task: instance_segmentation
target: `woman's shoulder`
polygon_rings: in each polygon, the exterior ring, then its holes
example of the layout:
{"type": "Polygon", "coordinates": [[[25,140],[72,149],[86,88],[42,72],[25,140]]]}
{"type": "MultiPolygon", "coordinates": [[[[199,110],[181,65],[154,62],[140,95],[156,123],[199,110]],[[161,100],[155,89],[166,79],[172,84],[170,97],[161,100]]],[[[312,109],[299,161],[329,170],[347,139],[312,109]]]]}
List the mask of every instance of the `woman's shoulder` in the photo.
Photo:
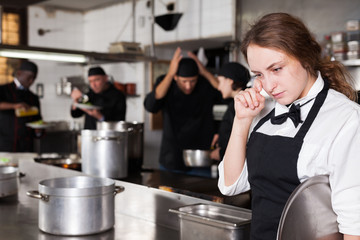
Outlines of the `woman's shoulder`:
{"type": "Polygon", "coordinates": [[[355,111],[360,112],[360,106],[358,103],[351,100],[343,94],[335,90],[331,89],[329,89],[328,96],[325,102],[325,106],[326,106],[329,108],[339,109],[339,110],[352,112],[355,111]]]}
{"type": "Polygon", "coordinates": [[[351,121],[358,122],[360,125],[360,106],[358,103],[351,100],[343,94],[334,90],[330,89],[327,97],[322,108],[321,121],[329,121],[338,125],[348,124],[350,120],[351,121]]]}

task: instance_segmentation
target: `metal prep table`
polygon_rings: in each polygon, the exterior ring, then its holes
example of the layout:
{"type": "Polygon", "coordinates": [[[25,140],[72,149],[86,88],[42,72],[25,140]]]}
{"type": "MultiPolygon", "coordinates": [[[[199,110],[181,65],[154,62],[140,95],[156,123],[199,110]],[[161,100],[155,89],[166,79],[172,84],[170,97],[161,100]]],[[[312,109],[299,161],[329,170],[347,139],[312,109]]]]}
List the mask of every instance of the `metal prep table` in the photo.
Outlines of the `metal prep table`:
{"type": "MultiPolygon", "coordinates": [[[[37,190],[39,181],[50,178],[86,175],[81,172],[70,170],[48,165],[41,164],[34,162],[32,157],[23,157],[18,159],[19,171],[26,175],[20,179],[20,188],[18,194],[14,196],[5,198],[0,198],[0,239],[22,240],[23,239],[59,240],[120,239],[179,239],[179,221],[177,215],[169,212],[169,208],[176,208],[181,206],[199,203],[218,205],[218,203],[176,193],[131,183],[116,180],[116,185],[125,186],[125,191],[115,196],[115,224],[114,228],[106,232],[94,235],[74,237],[51,235],[40,231],[38,227],[38,210],[39,200],[25,196],[28,190],[37,190]]],[[[232,205],[227,207],[234,208],[232,205]]]]}

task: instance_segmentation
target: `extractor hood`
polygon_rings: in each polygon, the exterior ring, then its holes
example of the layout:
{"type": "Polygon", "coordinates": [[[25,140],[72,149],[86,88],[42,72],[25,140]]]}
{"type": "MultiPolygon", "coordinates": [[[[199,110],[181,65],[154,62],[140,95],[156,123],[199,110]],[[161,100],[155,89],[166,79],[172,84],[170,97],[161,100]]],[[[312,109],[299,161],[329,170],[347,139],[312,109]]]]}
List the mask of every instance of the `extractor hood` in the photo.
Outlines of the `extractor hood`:
{"type": "Polygon", "coordinates": [[[93,52],[81,51],[69,50],[53,48],[35,47],[29,46],[20,46],[8,45],[0,44],[0,56],[4,57],[15,58],[19,58],[56,61],[63,62],[70,62],[84,64],[101,64],[105,63],[126,62],[154,61],[156,58],[144,56],[143,54],[125,53],[113,53],[93,52]]]}

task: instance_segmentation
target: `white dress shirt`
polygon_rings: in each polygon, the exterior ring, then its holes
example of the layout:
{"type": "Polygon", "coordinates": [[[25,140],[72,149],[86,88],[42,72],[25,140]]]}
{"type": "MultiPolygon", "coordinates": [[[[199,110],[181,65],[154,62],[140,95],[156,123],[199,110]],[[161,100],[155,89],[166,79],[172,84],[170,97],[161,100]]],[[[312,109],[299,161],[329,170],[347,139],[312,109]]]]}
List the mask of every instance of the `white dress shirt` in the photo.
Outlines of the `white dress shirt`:
{"type": "MultiPolygon", "coordinates": [[[[344,95],[330,88],[327,97],[317,116],[305,137],[302,147],[300,151],[297,166],[297,173],[301,183],[312,176],[328,174],[332,193],[332,206],[334,211],[338,217],[339,229],[341,233],[352,235],[360,235],[360,179],[359,175],[360,171],[360,105],[350,100],[344,95]]],[[[248,174],[246,162],[242,172],[235,183],[230,186],[225,186],[224,181],[224,172],[223,161],[219,166],[219,177],[218,186],[221,192],[225,195],[235,195],[249,190],[248,174]]],[[[290,117],[286,122],[280,125],[272,125],[269,119],[256,131],[269,135],[276,135],[290,137],[294,137],[302,125],[300,123],[296,129],[290,117]]],[[[266,101],[266,106],[254,120],[250,130],[252,130],[259,120],[267,114],[275,107],[275,116],[289,111],[289,108],[270,99],[266,101]]],[[[315,97],[323,88],[324,82],[320,74],[307,95],[303,98],[295,101],[294,104],[302,104],[315,97]]],[[[314,102],[314,100],[301,107],[301,120],[305,120],[314,102]]]]}

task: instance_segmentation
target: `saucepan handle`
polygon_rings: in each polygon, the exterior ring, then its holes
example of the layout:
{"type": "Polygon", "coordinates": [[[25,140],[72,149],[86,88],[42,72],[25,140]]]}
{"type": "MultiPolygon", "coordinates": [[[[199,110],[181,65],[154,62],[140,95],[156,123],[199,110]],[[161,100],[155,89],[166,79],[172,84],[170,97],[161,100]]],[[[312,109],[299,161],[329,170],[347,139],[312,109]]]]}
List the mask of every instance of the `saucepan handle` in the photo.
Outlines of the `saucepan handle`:
{"type": "Polygon", "coordinates": [[[94,142],[101,141],[119,141],[122,139],[118,137],[94,137],[93,140],[94,142]]]}
{"type": "Polygon", "coordinates": [[[49,201],[49,196],[47,195],[40,194],[39,191],[33,190],[31,191],[27,191],[26,195],[33,198],[39,199],[45,201],[49,201]]]}
{"type": "Polygon", "coordinates": [[[115,186],[114,192],[114,196],[119,193],[123,192],[125,189],[123,186],[115,186]]]}

